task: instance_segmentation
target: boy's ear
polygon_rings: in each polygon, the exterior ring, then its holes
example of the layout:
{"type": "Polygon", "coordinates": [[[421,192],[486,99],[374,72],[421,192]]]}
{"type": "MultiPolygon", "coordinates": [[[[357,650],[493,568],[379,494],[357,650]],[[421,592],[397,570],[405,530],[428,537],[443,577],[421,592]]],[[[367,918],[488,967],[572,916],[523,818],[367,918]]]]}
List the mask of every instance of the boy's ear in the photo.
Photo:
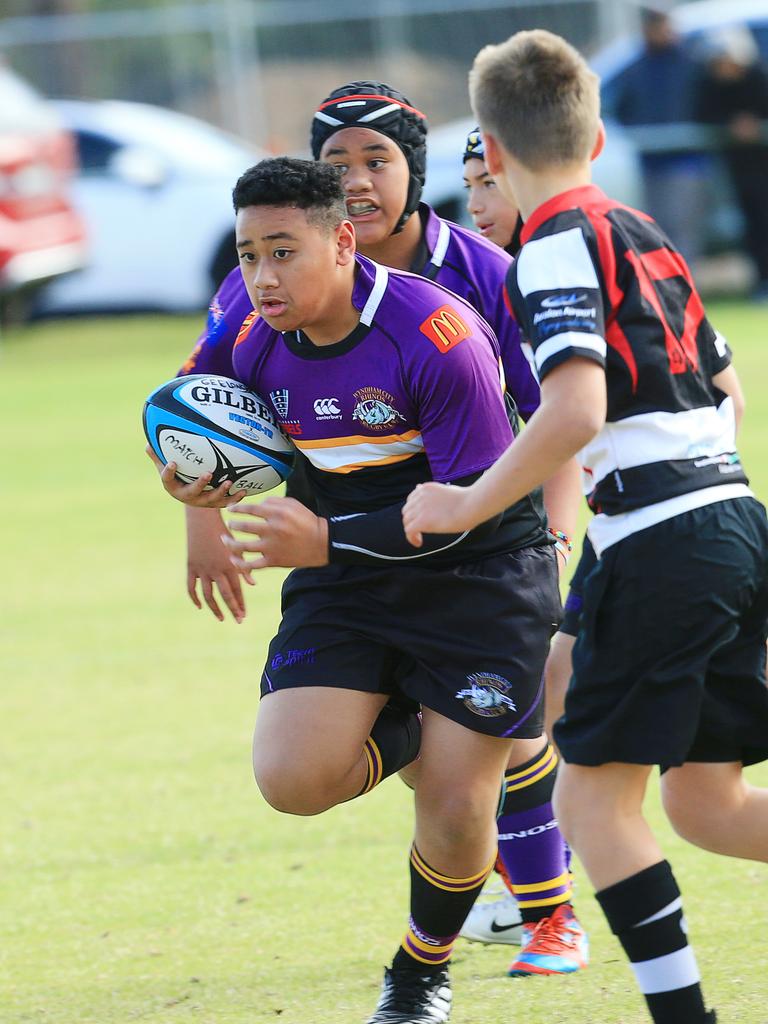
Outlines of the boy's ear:
{"type": "Polygon", "coordinates": [[[501,174],[503,170],[503,164],[500,151],[500,144],[491,133],[482,132],[485,153],[484,160],[488,172],[492,177],[501,174]]]}
{"type": "Polygon", "coordinates": [[[594,161],[601,154],[604,148],[606,140],[606,131],[603,120],[601,118],[599,121],[597,137],[589,160],[594,161]]]}
{"type": "Polygon", "coordinates": [[[356,249],[356,239],[354,225],[349,220],[343,220],[336,230],[337,264],[340,266],[346,266],[353,260],[356,249]]]}

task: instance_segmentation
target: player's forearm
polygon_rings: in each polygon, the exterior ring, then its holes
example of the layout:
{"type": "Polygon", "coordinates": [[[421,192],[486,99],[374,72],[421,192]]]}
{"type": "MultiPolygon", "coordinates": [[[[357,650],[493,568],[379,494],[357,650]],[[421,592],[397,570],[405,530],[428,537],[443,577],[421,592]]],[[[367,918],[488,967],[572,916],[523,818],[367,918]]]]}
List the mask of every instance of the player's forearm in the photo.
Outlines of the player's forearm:
{"type": "Polygon", "coordinates": [[[563,466],[589,441],[596,431],[576,430],[564,434],[559,413],[541,406],[524,432],[472,488],[471,516],[472,522],[479,522],[492,516],[515,503],[562,470],[563,466]]]}
{"type": "Polygon", "coordinates": [[[582,495],[580,482],[581,472],[577,459],[572,458],[561,467],[543,486],[543,497],[550,529],[564,533],[569,539],[574,537],[582,495]]]}
{"type": "Polygon", "coordinates": [[[605,376],[601,367],[585,360],[572,360],[550,372],[543,382],[541,405],[522,433],[500,458],[471,488],[472,522],[481,522],[519,500],[538,486],[562,473],[565,478],[569,471],[565,467],[573,458],[596,434],[605,422],[606,408],[605,376]]]}
{"type": "Polygon", "coordinates": [[[202,508],[185,505],[185,515],[188,545],[198,541],[204,542],[208,540],[219,543],[223,525],[221,510],[217,508],[202,508]]]}
{"type": "Polygon", "coordinates": [[[502,516],[490,517],[474,529],[453,533],[437,533],[425,535],[423,544],[417,552],[409,542],[404,531],[402,519],[402,503],[370,513],[344,517],[331,517],[328,522],[329,559],[332,563],[345,564],[384,564],[434,561],[459,548],[466,546],[478,538],[487,536],[497,530],[502,516]]]}
{"type": "Polygon", "coordinates": [[[733,365],[729,365],[719,373],[713,376],[712,381],[715,387],[731,398],[733,402],[736,430],[737,434],[745,411],[745,399],[738,375],[733,365]]]}

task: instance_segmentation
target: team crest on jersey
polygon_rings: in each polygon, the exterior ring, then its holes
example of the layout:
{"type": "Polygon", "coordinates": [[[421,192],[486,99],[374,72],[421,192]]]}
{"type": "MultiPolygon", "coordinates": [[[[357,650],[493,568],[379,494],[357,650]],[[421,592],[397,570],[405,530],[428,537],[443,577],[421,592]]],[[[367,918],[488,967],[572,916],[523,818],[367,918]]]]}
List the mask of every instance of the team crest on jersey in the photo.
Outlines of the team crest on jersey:
{"type": "Polygon", "coordinates": [[[357,420],[367,427],[373,430],[382,430],[392,426],[399,420],[404,420],[402,414],[397,411],[392,403],[395,401],[394,397],[385,391],[374,387],[365,387],[353,393],[354,397],[357,401],[353,413],[353,420],[357,420]]]}
{"type": "Polygon", "coordinates": [[[441,352],[447,352],[471,335],[470,329],[455,309],[445,303],[428,316],[418,328],[432,343],[441,352]]]}
{"type": "Polygon", "coordinates": [[[511,683],[502,677],[492,673],[480,672],[467,676],[469,687],[462,689],[455,694],[456,698],[461,700],[470,711],[482,717],[498,717],[508,712],[517,710],[516,705],[509,695],[511,688],[511,683]]]}
{"type": "Polygon", "coordinates": [[[281,428],[289,435],[300,435],[303,433],[299,420],[288,420],[289,402],[289,390],[284,388],[282,389],[276,389],[270,392],[270,399],[277,413],[280,423],[281,428]]]}

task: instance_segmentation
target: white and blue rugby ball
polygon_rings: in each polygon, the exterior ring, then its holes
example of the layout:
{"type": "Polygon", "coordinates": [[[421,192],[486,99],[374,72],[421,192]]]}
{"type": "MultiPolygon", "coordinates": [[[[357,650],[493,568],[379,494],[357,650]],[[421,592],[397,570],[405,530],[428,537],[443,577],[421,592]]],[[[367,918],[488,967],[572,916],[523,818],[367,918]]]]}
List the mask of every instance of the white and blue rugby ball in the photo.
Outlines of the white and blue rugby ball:
{"type": "Polygon", "coordinates": [[[177,478],[187,484],[210,472],[212,479],[206,489],[217,488],[226,478],[234,482],[229,493],[245,490],[249,496],[271,490],[287,478],[293,467],[295,447],[278,426],[270,409],[261,398],[235,379],[203,374],[176,377],[153,391],[146,400],[143,415],[144,430],[149,444],[163,463],[176,462],[177,478]]]}

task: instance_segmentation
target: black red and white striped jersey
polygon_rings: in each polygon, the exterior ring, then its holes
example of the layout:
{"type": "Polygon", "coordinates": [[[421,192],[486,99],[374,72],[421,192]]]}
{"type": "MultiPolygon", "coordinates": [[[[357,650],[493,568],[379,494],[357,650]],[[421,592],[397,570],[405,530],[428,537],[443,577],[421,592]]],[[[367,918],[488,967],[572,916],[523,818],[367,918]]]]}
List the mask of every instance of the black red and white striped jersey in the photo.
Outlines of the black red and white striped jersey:
{"type": "Polygon", "coordinates": [[[580,454],[588,503],[598,515],[589,530],[598,550],[630,533],[694,507],[749,492],[735,444],[733,401],[714,386],[711,379],[730,364],[730,353],[724,339],[710,325],[684,260],[651,217],[608,199],[596,186],[588,185],[561,194],[539,207],[526,222],[522,235],[523,246],[507,277],[508,300],[532,353],[540,379],[567,360],[580,356],[605,366],[608,399],[607,422],[580,454]]]}

